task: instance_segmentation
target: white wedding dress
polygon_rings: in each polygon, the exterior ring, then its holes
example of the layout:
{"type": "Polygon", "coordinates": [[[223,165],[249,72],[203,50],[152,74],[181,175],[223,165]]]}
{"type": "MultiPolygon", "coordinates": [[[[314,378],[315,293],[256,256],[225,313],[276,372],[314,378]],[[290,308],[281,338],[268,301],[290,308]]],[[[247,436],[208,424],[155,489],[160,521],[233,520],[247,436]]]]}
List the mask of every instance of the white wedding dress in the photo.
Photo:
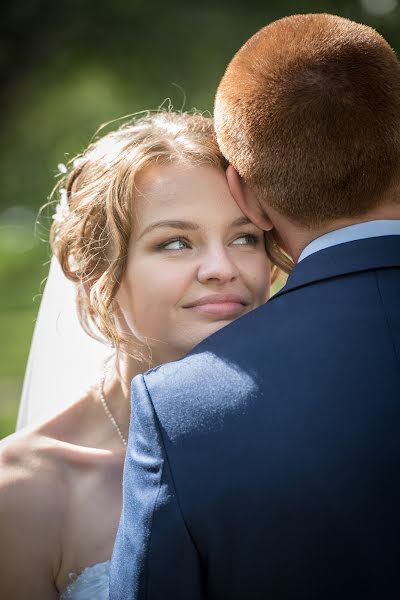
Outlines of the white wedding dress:
{"type": "Polygon", "coordinates": [[[109,589],[110,561],[99,563],[87,568],[79,575],[70,574],[70,582],[60,595],[60,600],[109,600],[109,589]]]}

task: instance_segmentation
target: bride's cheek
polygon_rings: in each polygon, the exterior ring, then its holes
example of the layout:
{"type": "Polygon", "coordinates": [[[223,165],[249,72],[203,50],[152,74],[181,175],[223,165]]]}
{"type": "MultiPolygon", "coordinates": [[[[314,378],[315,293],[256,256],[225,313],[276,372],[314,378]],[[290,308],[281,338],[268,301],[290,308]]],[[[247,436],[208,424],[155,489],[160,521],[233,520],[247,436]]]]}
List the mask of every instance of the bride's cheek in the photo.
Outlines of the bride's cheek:
{"type": "Polygon", "coordinates": [[[254,260],[252,274],[250,284],[255,298],[259,304],[263,303],[269,298],[270,284],[270,261],[263,256],[259,256],[258,260],[254,260]]]}

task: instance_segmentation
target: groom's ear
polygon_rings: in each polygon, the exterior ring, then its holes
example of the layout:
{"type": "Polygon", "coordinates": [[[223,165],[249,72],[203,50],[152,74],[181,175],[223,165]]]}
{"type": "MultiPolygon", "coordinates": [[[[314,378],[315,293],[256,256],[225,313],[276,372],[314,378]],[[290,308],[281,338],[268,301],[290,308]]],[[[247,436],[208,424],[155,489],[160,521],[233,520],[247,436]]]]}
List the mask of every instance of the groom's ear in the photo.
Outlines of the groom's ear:
{"type": "Polygon", "coordinates": [[[242,211],[248,218],[251,221],[261,229],[265,231],[269,231],[273,229],[273,225],[271,221],[255,195],[249,188],[232,165],[227,166],[226,174],[227,180],[230,191],[234,199],[242,211]]]}

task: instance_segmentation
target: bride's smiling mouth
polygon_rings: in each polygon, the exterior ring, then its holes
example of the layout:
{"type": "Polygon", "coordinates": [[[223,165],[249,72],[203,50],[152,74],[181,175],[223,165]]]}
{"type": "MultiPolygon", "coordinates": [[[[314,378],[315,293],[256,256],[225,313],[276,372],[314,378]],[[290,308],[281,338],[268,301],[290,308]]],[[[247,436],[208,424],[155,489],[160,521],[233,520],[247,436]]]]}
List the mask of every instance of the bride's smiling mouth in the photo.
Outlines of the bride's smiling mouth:
{"type": "Polygon", "coordinates": [[[249,304],[243,297],[237,294],[212,294],[210,295],[204,296],[192,302],[185,304],[183,308],[192,310],[197,313],[225,318],[241,314],[249,304]]]}

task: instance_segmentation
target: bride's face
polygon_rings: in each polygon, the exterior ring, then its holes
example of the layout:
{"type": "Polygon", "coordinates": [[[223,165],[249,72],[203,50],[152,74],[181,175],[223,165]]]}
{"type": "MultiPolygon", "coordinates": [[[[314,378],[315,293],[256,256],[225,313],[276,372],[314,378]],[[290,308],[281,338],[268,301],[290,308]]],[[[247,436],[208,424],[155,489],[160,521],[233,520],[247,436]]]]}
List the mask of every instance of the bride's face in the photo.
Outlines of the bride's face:
{"type": "Polygon", "coordinates": [[[147,169],[138,180],[134,214],[134,227],[131,237],[126,271],[116,298],[127,326],[137,339],[146,341],[152,350],[154,365],[178,359],[205,338],[230,322],[267,301],[270,285],[270,264],[264,248],[263,232],[245,217],[230,194],[224,173],[211,166],[195,166],[184,163],[172,163],[165,166],[155,166],[147,169]]]}

